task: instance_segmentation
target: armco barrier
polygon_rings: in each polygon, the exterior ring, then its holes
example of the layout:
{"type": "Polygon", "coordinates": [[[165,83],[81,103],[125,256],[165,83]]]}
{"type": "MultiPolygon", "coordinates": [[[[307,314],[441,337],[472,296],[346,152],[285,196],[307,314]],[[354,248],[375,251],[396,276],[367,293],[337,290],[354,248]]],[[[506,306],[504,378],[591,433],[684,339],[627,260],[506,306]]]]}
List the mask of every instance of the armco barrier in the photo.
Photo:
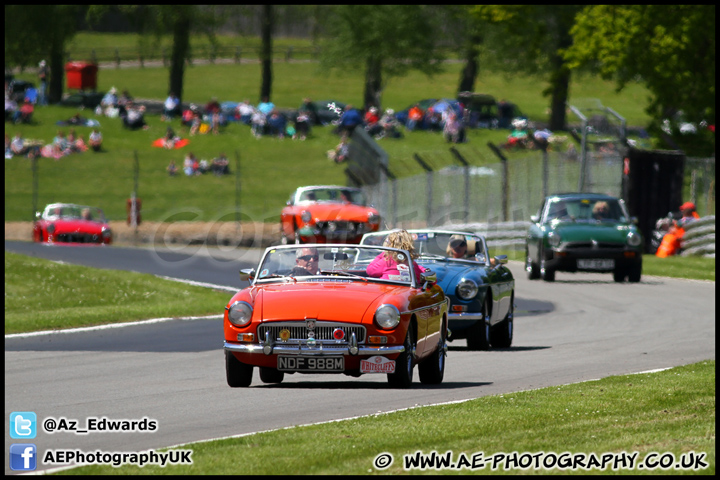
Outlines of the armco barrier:
{"type": "Polygon", "coordinates": [[[683,250],[681,254],[683,256],[701,255],[707,257],[715,257],[715,215],[700,218],[685,227],[685,232],[681,244],[683,250]]]}

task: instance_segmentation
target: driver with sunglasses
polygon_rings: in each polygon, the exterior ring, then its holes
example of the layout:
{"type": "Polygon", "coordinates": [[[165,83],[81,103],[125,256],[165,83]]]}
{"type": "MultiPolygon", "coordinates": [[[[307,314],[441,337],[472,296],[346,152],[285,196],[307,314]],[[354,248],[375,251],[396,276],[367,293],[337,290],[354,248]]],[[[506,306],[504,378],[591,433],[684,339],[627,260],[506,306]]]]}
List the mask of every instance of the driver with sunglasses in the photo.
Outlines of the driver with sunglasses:
{"type": "Polygon", "coordinates": [[[319,259],[319,255],[316,248],[302,248],[296,251],[296,266],[291,270],[291,275],[296,276],[311,275],[315,275],[318,273],[319,259]]]}

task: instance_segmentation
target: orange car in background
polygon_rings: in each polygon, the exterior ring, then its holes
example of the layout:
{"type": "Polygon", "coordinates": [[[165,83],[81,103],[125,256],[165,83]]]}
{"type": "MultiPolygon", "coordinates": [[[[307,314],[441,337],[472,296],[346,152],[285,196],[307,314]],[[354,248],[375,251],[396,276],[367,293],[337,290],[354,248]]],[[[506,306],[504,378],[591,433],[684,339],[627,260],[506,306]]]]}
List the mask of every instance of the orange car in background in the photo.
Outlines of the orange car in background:
{"type": "Polygon", "coordinates": [[[232,297],[224,310],[224,343],[227,382],[230,387],[247,387],[251,384],[254,367],[259,367],[260,380],[265,383],[281,383],[286,373],[332,373],[356,376],[375,373],[386,375],[391,387],[406,388],[412,385],[414,365],[418,366],[420,381],[425,384],[439,384],[443,381],[447,344],[448,299],[436,282],[435,274],[427,270],[419,274],[408,266],[409,252],[392,248],[362,245],[312,244],[268,247],[257,269],[241,271],[241,277],[252,280],[251,285],[232,297]],[[368,265],[382,254],[397,258],[397,273],[379,279],[368,275],[368,265]]]}
{"type": "Polygon", "coordinates": [[[380,215],[376,209],[368,205],[361,189],[338,186],[305,186],[297,189],[292,195],[281,213],[282,244],[296,243],[358,243],[365,233],[378,231],[380,226],[380,215]]]}

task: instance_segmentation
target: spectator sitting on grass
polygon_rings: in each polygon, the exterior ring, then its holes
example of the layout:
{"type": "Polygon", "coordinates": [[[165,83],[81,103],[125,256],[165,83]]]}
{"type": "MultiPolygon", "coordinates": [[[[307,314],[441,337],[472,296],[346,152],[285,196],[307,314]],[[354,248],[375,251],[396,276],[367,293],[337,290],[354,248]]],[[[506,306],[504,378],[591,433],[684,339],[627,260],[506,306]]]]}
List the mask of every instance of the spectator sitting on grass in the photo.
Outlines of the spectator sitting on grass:
{"type": "Polygon", "coordinates": [[[34,106],[26,98],[20,108],[16,110],[14,114],[13,119],[15,123],[30,123],[32,116],[34,112],[34,106]]]}
{"type": "Polygon", "coordinates": [[[406,123],[406,130],[410,131],[414,130],[418,123],[422,122],[423,118],[423,112],[421,108],[420,110],[419,104],[415,104],[408,112],[408,119],[406,123]]]}
{"type": "Polygon", "coordinates": [[[185,157],[183,167],[184,173],[188,176],[192,176],[196,174],[196,170],[199,165],[197,159],[193,153],[189,152],[187,156],[185,157]]]}
{"type": "Polygon", "coordinates": [[[138,107],[131,103],[127,104],[127,114],[123,120],[124,126],[132,130],[136,130],[140,128],[147,130],[150,127],[145,122],[144,118],[145,106],[140,106],[138,107]]]}
{"type": "Polygon", "coordinates": [[[166,169],[170,177],[171,176],[175,176],[177,173],[177,167],[173,159],[172,161],[171,159],[170,163],[166,169]]]}
{"type": "Polygon", "coordinates": [[[328,152],[328,158],[332,160],[336,163],[342,163],[347,160],[349,152],[349,143],[347,135],[343,135],[340,142],[335,149],[328,152]]]}
{"type": "Polygon", "coordinates": [[[213,159],[211,168],[213,173],[217,176],[225,175],[230,173],[229,168],[229,161],[224,153],[220,153],[220,155],[213,159]]]}
{"type": "Polygon", "coordinates": [[[357,126],[362,124],[362,118],[359,111],[349,104],[345,108],[345,110],[342,115],[340,119],[339,125],[336,132],[341,135],[345,133],[351,135],[355,128],[357,126]]]}
{"type": "Polygon", "coordinates": [[[392,138],[399,138],[403,136],[397,129],[398,123],[394,115],[394,109],[387,109],[381,118],[378,123],[382,129],[382,134],[381,138],[385,136],[392,138]]]}
{"type": "Polygon", "coordinates": [[[255,110],[251,104],[250,104],[248,99],[244,99],[237,107],[237,114],[241,122],[247,125],[250,125],[252,116],[255,110]]]}
{"type": "Polygon", "coordinates": [[[257,139],[261,138],[262,134],[265,133],[266,122],[266,118],[265,114],[258,109],[253,113],[252,117],[252,121],[251,132],[257,139]]]}
{"type": "Polygon", "coordinates": [[[309,133],[309,128],[311,120],[310,115],[310,111],[302,107],[297,114],[295,121],[295,134],[292,139],[298,138],[302,141],[304,141],[309,133]]]}
{"type": "Polygon", "coordinates": [[[378,109],[373,106],[369,108],[364,117],[365,130],[367,131],[369,135],[373,137],[383,132],[383,127],[379,124],[380,118],[378,114],[378,109]]]}
{"type": "Polygon", "coordinates": [[[167,98],[164,103],[163,113],[161,117],[161,121],[170,121],[176,115],[181,115],[181,107],[180,102],[174,92],[170,92],[167,98]]]}
{"type": "Polygon", "coordinates": [[[280,113],[277,109],[274,109],[271,114],[267,121],[268,126],[270,130],[270,135],[277,135],[280,139],[284,138],[286,131],[286,120],[284,115],[280,113]]]}
{"type": "Polygon", "coordinates": [[[175,146],[175,144],[180,138],[176,136],[172,128],[168,126],[166,131],[166,135],[163,138],[163,144],[164,148],[169,149],[173,149],[175,146]]]}
{"type": "Polygon", "coordinates": [[[98,129],[94,129],[89,137],[89,144],[93,151],[98,152],[102,151],[102,143],[103,139],[101,134],[98,129]]]}
{"type": "Polygon", "coordinates": [[[100,105],[105,112],[109,108],[116,108],[118,103],[118,99],[116,93],[117,91],[115,87],[111,87],[107,94],[101,99],[100,105]]]}
{"type": "Polygon", "coordinates": [[[266,117],[272,112],[275,107],[275,105],[271,102],[270,102],[268,97],[267,96],[263,96],[261,101],[258,105],[256,109],[263,113],[266,117]]]}
{"type": "Polygon", "coordinates": [[[25,147],[24,142],[20,134],[21,133],[16,133],[13,138],[11,142],[8,143],[9,137],[6,133],[6,155],[7,157],[8,146],[12,155],[22,155],[26,154],[28,149],[25,147]]]}

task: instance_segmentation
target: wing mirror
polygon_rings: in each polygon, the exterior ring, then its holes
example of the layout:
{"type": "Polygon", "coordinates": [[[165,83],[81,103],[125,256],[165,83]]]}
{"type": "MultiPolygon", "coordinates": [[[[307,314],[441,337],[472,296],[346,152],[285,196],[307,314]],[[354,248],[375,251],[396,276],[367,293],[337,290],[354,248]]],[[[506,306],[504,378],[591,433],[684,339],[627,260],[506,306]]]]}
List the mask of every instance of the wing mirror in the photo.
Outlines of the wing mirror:
{"type": "Polygon", "coordinates": [[[39,211],[35,213],[35,217],[36,219],[40,219],[42,215],[39,211]]]}
{"type": "Polygon", "coordinates": [[[537,215],[531,215],[530,218],[531,222],[534,223],[538,223],[539,221],[539,216],[537,215]]]}
{"type": "Polygon", "coordinates": [[[496,266],[503,265],[508,263],[508,256],[506,255],[499,255],[494,257],[495,261],[496,259],[496,266]]]}
{"type": "Polygon", "coordinates": [[[435,272],[431,270],[426,270],[425,272],[421,273],[420,278],[420,283],[422,283],[422,290],[424,291],[431,285],[437,283],[437,277],[435,272]]]}
{"type": "Polygon", "coordinates": [[[239,272],[240,277],[241,281],[247,281],[254,280],[256,272],[255,269],[241,269],[239,272]]]}

